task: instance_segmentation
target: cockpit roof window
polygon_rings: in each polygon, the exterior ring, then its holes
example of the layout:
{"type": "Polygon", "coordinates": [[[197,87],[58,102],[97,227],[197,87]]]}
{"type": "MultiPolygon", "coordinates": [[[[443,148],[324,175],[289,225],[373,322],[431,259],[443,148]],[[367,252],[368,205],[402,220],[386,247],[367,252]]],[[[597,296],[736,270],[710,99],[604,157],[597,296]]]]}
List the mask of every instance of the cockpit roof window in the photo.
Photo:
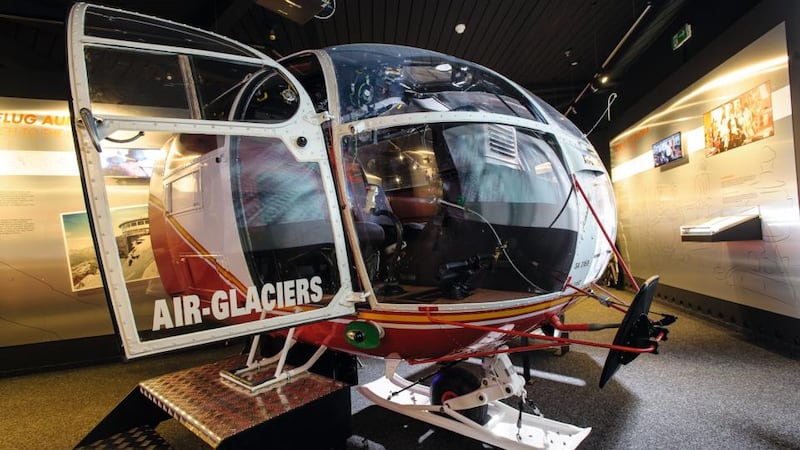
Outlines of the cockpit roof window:
{"type": "Polygon", "coordinates": [[[356,44],[326,48],[336,71],[342,122],[348,122],[381,116],[418,112],[463,111],[497,113],[543,122],[542,116],[532,101],[515,85],[494,72],[475,64],[450,56],[430,51],[394,45],[363,45],[356,44]]]}
{"type": "Polygon", "coordinates": [[[118,10],[90,6],[86,13],[86,34],[92,36],[113,39],[123,39],[127,41],[196,49],[238,56],[259,57],[259,55],[234,41],[218,36],[210,35],[206,32],[201,32],[191,27],[175,23],[168,23],[162,20],[154,20],[149,17],[118,10]]]}

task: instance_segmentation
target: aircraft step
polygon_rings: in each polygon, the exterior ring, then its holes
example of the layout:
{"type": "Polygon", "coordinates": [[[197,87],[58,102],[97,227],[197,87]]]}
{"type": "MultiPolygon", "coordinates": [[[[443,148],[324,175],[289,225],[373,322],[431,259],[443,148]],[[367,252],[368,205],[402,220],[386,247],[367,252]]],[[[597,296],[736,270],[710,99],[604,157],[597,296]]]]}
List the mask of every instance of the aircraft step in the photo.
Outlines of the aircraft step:
{"type": "MultiPolygon", "coordinates": [[[[246,354],[214,363],[171,373],[141,382],[78,446],[78,448],[113,448],[88,446],[141,427],[150,427],[155,433],[155,426],[163,420],[173,418],[213,448],[339,448],[346,448],[346,441],[351,434],[350,423],[350,390],[348,384],[310,372],[304,373],[259,392],[253,393],[220,377],[220,372],[243,366],[246,361],[246,354]],[[314,433],[307,432],[313,423],[314,433]]],[[[274,371],[274,367],[266,366],[264,372],[274,371]]]]}
{"type": "Polygon", "coordinates": [[[78,447],[78,450],[120,450],[137,449],[160,450],[172,450],[173,448],[154,428],[148,425],[144,425],[114,434],[104,439],[99,440],[84,446],[78,447]]]}

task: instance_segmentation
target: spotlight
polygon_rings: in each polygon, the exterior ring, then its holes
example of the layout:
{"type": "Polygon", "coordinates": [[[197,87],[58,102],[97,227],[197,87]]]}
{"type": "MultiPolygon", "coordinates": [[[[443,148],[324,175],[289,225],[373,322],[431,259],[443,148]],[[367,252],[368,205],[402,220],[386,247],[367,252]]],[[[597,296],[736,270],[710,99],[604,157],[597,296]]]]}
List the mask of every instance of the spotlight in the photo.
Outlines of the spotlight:
{"type": "Polygon", "coordinates": [[[277,38],[277,36],[274,30],[275,29],[270,29],[268,35],[268,39],[271,41],[275,41],[277,38]]]}

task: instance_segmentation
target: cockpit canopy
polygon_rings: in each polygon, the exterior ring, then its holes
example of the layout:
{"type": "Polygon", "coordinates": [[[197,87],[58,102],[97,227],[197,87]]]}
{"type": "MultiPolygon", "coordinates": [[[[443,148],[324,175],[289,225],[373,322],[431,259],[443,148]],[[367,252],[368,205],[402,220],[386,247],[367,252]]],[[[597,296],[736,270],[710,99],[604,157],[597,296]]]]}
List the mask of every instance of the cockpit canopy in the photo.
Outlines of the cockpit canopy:
{"type": "MultiPolygon", "coordinates": [[[[330,111],[336,123],[347,125],[369,120],[369,126],[353,126],[335,141],[345,171],[347,202],[367,275],[379,301],[395,303],[432,303],[454,301],[499,301],[560,291],[567,281],[577,245],[577,209],[559,141],[546,124],[555,123],[561,116],[522,88],[486,68],[450,56],[415,48],[377,44],[356,44],[329,48],[315,53],[300,54],[281,61],[309,93],[318,112],[330,111]],[[398,125],[399,115],[419,114],[402,120],[406,124],[398,125]],[[418,113],[437,113],[434,121],[418,113]]],[[[579,137],[568,125],[556,124],[557,129],[579,137]]]]}
{"type": "Polygon", "coordinates": [[[324,50],[331,59],[336,73],[341,119],[343,123],[388,115],[435,111],[476,111],[503,114],[541,121],[541,116],[528,98],[508,81],[480,66],[454,57],[422,49],[389,45],[362,45],[356,44],[328,48],[324,50]]]}
{"type": "Polygon", "coordinates": [[[543,294],[560,290],[568,277],[577,238],[577,217],[570,201],[570,180],[558,156],[559,148],[547,133],[502,124],[455,122],[412,125],[386,128],[343,137],[341,141],[344,163],[348,168],[348,192],[363,257],[371,263],[370,279],[384,300],[425,301],[463,299],[481,291],[484,302],[492,300],[491,292],[502,292],[497,298],[543,294]],[[401,288],[391,287],[396,282],[401,288]]]}

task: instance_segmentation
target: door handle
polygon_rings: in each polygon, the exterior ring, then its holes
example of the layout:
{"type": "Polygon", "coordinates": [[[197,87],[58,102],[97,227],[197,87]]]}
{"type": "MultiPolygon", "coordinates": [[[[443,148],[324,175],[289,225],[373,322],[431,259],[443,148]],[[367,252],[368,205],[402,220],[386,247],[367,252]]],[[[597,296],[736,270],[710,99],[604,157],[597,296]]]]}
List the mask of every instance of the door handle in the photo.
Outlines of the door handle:
{"type": "Polygon", "coordinates": [[[98,153],[102,152],[102,148],[99,142],[103,139],[100,136],[100,129],[103,125],[101,120],[95,119],[91,111],[87,108],[81,108],[79,112],[81,117],[81,122],[88,134],[95,148],[98,153]]]}

